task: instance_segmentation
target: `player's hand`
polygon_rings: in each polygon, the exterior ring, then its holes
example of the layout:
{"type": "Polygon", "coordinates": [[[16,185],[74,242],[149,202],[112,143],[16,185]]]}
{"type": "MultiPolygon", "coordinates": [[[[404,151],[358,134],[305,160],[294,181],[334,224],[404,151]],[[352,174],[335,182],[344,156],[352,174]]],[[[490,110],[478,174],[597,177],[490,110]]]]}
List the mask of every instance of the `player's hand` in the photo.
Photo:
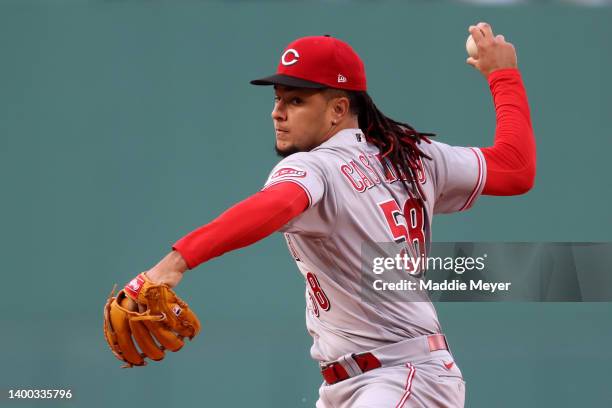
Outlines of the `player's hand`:
{"type": "Polygon", "coordinates": [[[497,35],[495,36],[490,25],[481,21],[479,24],[470,26],[468,30],[472,36],[476,44],[478,50],[478,54],[477,58],[469,57],[466,62],[478,70],[486,78],[495,70],[510,68],[517,68],[517,57],[515,49],[513,45],[505,40],[504,35],[497,35]]]}
{"type": "Polygon", "coordinates": [[[172,288],[176,287],[183,278],[183,273],[188,269],[185,261],[179,252],[175,251],[172,251],[155,266],[145,273],[150,280],[155,283],[163,283],[172,288]]]}

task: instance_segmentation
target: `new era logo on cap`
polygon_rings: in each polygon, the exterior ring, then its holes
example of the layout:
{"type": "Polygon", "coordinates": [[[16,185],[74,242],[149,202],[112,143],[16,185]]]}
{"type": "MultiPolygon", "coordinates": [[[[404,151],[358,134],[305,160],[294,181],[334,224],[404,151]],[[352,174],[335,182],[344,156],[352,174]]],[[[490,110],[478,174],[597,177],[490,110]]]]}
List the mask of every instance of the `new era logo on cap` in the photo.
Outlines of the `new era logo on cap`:
{"type": "Polygon", "coordinates": [[[310,88],[334,88],[359,91],[367,91],[367,85],[365,68],[361,59],[355,51],[345,42],[329,36],[312,36],[299,38],[288,45],[282,53],[277,68],[276,74],[250,82],[255,85],[280,85],[310,88]]]}

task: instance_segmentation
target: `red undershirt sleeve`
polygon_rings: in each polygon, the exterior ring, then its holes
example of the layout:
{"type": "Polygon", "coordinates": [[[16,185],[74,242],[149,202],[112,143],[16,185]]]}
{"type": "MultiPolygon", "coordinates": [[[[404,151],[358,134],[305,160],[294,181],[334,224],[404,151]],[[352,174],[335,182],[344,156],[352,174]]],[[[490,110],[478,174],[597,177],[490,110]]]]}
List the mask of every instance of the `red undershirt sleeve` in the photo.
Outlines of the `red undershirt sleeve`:
{"type": "Polygon", "coordinates": [[[482,194],[489,195],[516,195],[525,193],[533,187],[536,169],[536,148],[526,92],[518,69],[501,69],[490,74],[488,80],[494,101],[496,116],[496,127],[494,145],[490,147],[481,148],[486,164],[486,182],[482,194]]]}
{"type": "Polygon", "coordinates": [[[271,186],[234,205],[211,222],[195,230],[182,238],[173,245],[173,249],[179,252],[185,260],[191,270],[203,262],[232,250],[238,249],[252,244],[268,236],[282,227],[288,222],[306,210],[309,204],[309,199],[304,189],[295,183],[287,182],[282,182],[271,186]]]}

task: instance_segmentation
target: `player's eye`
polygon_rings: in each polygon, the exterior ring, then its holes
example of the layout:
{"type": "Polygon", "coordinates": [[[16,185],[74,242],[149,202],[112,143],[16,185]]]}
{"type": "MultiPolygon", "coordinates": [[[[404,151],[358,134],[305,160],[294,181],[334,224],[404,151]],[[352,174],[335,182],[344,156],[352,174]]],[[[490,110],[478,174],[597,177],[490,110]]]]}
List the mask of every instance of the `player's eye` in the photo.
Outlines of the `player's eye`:
{"type": "Polygon", "coordinates": [[[280,97],[279,96],[275,96],[274,98],[274,102],[276,103],[280,101],[280,97]]]}
{"type": "Polygon", "coordinates": [[[291,99],[291,103],[297,105],[303,104],[302,103],[302,99],[298,97],[295,97],[291,99]]]}

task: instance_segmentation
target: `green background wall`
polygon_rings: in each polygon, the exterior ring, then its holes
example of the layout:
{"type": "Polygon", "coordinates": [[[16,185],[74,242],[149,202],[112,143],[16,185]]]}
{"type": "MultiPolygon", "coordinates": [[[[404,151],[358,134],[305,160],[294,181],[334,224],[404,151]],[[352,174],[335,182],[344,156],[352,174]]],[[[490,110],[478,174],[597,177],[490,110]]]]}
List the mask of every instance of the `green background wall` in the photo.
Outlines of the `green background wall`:
{"type": "MultiPolygon", "coordinates": [[[[484,197],[468,213],[437,217],[433,232],[436,241],[612,241],[610,164],[612,96],[612,8],[591,9],[554,5],[487,8],[422,2],[303,2],[0,1],[0,203],[2,263],[0,405],[26,407],[31,403],[6,400],[8,388],[71,388],[75,397],[69,403],[41,402],[32,406],[107,407],[116,402],[135,406],[236,407],[313,407],[321,379],[307,352],[311,342],[304,328],[303,282],[279,235],[208,263],[187,275],[178,289],[203,319],[203,334],[182,351],[146,368],[121,370],[102,337],[102,305],[114,282],[123,283],[156,262],[176,239],[258,189],[276,161],[270,117],[272,90],[250,87],[248,80],[273,71],[281,49],[296,36],[329,33],[350,42],[366,62],[371,93],[383,111],[423,130],[437,132],[440,141],[461,145],[487,145],[493,140],[494,114],[487,83],[466,63],[464,46],[468,24],[486,20],[516,46],[530,100],[538,147],[538,174],[535,188],[525,196],[510,198],[484,197]]],[[[468,383],[467,407],[612,406],[610,367],[612,363],[611,303],[587,304],[475,304],[438,304],[440,318],[468,383]]]]}

